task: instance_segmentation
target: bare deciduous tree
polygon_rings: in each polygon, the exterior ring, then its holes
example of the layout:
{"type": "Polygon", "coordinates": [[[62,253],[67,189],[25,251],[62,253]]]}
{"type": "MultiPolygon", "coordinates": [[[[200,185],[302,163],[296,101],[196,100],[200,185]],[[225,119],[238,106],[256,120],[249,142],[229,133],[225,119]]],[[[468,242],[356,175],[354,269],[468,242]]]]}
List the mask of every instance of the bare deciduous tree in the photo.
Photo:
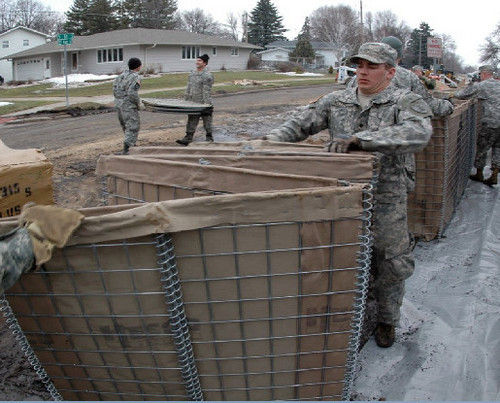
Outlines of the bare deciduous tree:
{"type": "Polygon", "coordinates": [[[336,54],[338,60],[340,61],[345,51],[349,54],[353,54],[359,46],[362,39],[363,30],[357,12],[348,6],[340,5],[342,6],[324,6],[317,9],[312,13],[310,17],[311,35],[313,40],[320,41],[336,45],[337,49],[336,54]]]}
{"type": "Polygon", "coordinates": [[[18,26],[22,26],[46,33],[51,35],[57,33],[62,25],[64,20],[62,14],[54,11],[49,7],[37,0],[0,0],[0,33],[18,26]]]}
{"type": "Polygon", "coordinates": [[[481,46],[480,53],[480,61],[483,63],[487,63],[491,64],[497,68],[500,64],[500,23],[498,23],[495,29],[486,39],[486,43],[481,46]]]}
{"type": "Polygon", "coordinates": [[[372,38],[377,41],[388,36],[393,36],[399,39],[405,44],[411,36],[411,29],[404,21],[400,21],[398,17],[391,11],[386,10],[377,12],[373,17],[373,21],[371,31],[372,38]]]}
{"type": "Polygon", "coordinates": [[[196,8],[196,9],[185,11],[181,13],[182,25],[183,29],[192,32],[202,34],[207,34],[212,33],[217,30],[219,24],[215,21],[211,15],[206,13],[200,8],[196,8]]]}

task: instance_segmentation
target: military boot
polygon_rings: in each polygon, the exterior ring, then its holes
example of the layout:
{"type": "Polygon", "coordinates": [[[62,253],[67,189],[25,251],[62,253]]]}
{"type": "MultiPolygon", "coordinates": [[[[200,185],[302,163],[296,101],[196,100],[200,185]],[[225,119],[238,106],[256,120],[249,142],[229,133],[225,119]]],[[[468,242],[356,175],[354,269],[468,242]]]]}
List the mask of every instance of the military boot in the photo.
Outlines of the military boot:
{"type": "Polygon", "coordinates": [[[489,186],[497,185],[498,181],[498,178],[499,168],[492,168],[492,172],[490,177],[487,179],[483,181],[483,183],[489,186]]]}
{"type": "Polygon", "coordinates": [[[193,134],[187,133],[184,138],[177,140],[176,139],[176,143],[186,146],[192,142],[193,138],[193,134]]]}
{"type": "Polygon", "coordinates": [[[129,152],[129,146],[126,142],[125,144],[124,142],[123,147],[122,155],[127,155],[129,152]]]}
{"type": "Polygon", "coordinates": [[[469,178],[474,181],[483,182],[484,182],[484,177],[482,171],[482,169],[477,168],[476,170],[476,174],[474,175],[470,175],[469,178]]]}
{"type": "Polygon", "coordinates": [[[395,327],[392,325],[380,322],[379,322],[375,330],[375,340],[378,346],[383,348],[387,348],[392,346],[395,340],[395,327]]]}
{"type": "Polygon", "coordinates": [[[205,141],[208,142],[214,142],[214,139],[212,133],[208,133],[207,132],[205,141]]]}

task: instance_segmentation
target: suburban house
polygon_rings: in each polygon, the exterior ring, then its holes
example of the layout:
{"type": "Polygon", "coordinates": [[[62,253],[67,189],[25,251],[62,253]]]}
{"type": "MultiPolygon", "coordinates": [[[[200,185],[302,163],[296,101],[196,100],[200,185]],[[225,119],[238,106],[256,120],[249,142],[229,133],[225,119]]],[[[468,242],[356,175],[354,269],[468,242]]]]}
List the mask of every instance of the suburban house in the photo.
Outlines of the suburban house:
{"type": "MultiPolygon", "coordinates": [[[[253,49],[262,49],[254,45],[218,37],[182,31],[155,29],[135,28],[107,32],[86,36],[75,36],[71,45],[67,45],[67,73],[116,74],[124,69],[129,58],[134,57],[140,58],[145,68],[152,68],[158,72],[185,72],[194,69],[194,62],[197,57],[205,53],[210,56],[209,67],[212,71],[224,68],[234,70],[246,69],[250,53],[253,49]]],[[[14,79],[19,81],[24,80],[37,80],[64,75],[64,47],[55,41],[8,56],[14,64],[14,79]]]]}
{"type": "Polygon", "coordinates": [[[50,36],[26,27],[19,26],[11,29],[0,34],[0,74],[6,82],[13,80],[13,65],[11,60],[5,59],[1,60],[9,55],[30,49],[45,44],[49,40],[50,36]]]}
{"type": "MultiPolygon", "coordinates": [[[[290,61],[290,53],[295,49],[297,42],[296,40],[292,41],[275,41],[267,45],[267,49],[256,54],[261,55],[261,59],[264,64],[271,65],[281,62],[286,62],[290,61]]],[[[339,61],[337,58],[336,53],[338,50],[338,46],[332,43],[321,42],[315,41],[311,41],[311,44],[315,52],[316,57],[311,66],[317,68],[333,66],[334,67],[339,66],[339,61]]]]}

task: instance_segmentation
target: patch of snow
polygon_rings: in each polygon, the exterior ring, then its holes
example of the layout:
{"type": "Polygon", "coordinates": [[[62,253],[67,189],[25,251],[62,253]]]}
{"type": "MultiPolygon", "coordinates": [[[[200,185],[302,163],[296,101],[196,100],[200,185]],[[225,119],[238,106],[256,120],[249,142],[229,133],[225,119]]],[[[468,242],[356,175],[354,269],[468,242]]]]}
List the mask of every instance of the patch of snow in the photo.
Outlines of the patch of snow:
{"type": "Polygon", "coordinates": [[[305,72],[303,73],[289,72],[286,72],[282,73],[276,73],[279,74],[290,76],[295,76],[304,77],[306,76],[311,77],[324,76],[324,74],[314,73],[305,72]]]}
{"type": "Polygon", "coordinates": [[[12,105],[11,104],[13,103],[9,102],[0,102],[0,106],[12,105]]]}
{"type": "MultiPolygon", "coordinates": [[[[102,81],[109,80],[113,79],[117,77],[117,75],[106,75],[84,74],[68,74],[68,84],[81,83],[89,81],[102,81]]],[[[61,86],[65,85],[65,76],[57,77],[47,79],[42,81],[42,82],[55,84],[57,86],[61,86]]]]}

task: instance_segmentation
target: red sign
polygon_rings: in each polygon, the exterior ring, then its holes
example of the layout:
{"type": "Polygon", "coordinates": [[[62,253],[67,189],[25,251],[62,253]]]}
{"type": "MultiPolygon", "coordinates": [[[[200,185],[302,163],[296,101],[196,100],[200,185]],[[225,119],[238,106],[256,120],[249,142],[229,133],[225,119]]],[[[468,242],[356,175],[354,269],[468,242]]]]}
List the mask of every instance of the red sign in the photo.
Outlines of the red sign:
{"type": "Polygon", "coordinates": [[[433,37],[428,37],[427,40],[427,57],[432,58],[442,58],[442,42],[441,38],[433,37]]]}

